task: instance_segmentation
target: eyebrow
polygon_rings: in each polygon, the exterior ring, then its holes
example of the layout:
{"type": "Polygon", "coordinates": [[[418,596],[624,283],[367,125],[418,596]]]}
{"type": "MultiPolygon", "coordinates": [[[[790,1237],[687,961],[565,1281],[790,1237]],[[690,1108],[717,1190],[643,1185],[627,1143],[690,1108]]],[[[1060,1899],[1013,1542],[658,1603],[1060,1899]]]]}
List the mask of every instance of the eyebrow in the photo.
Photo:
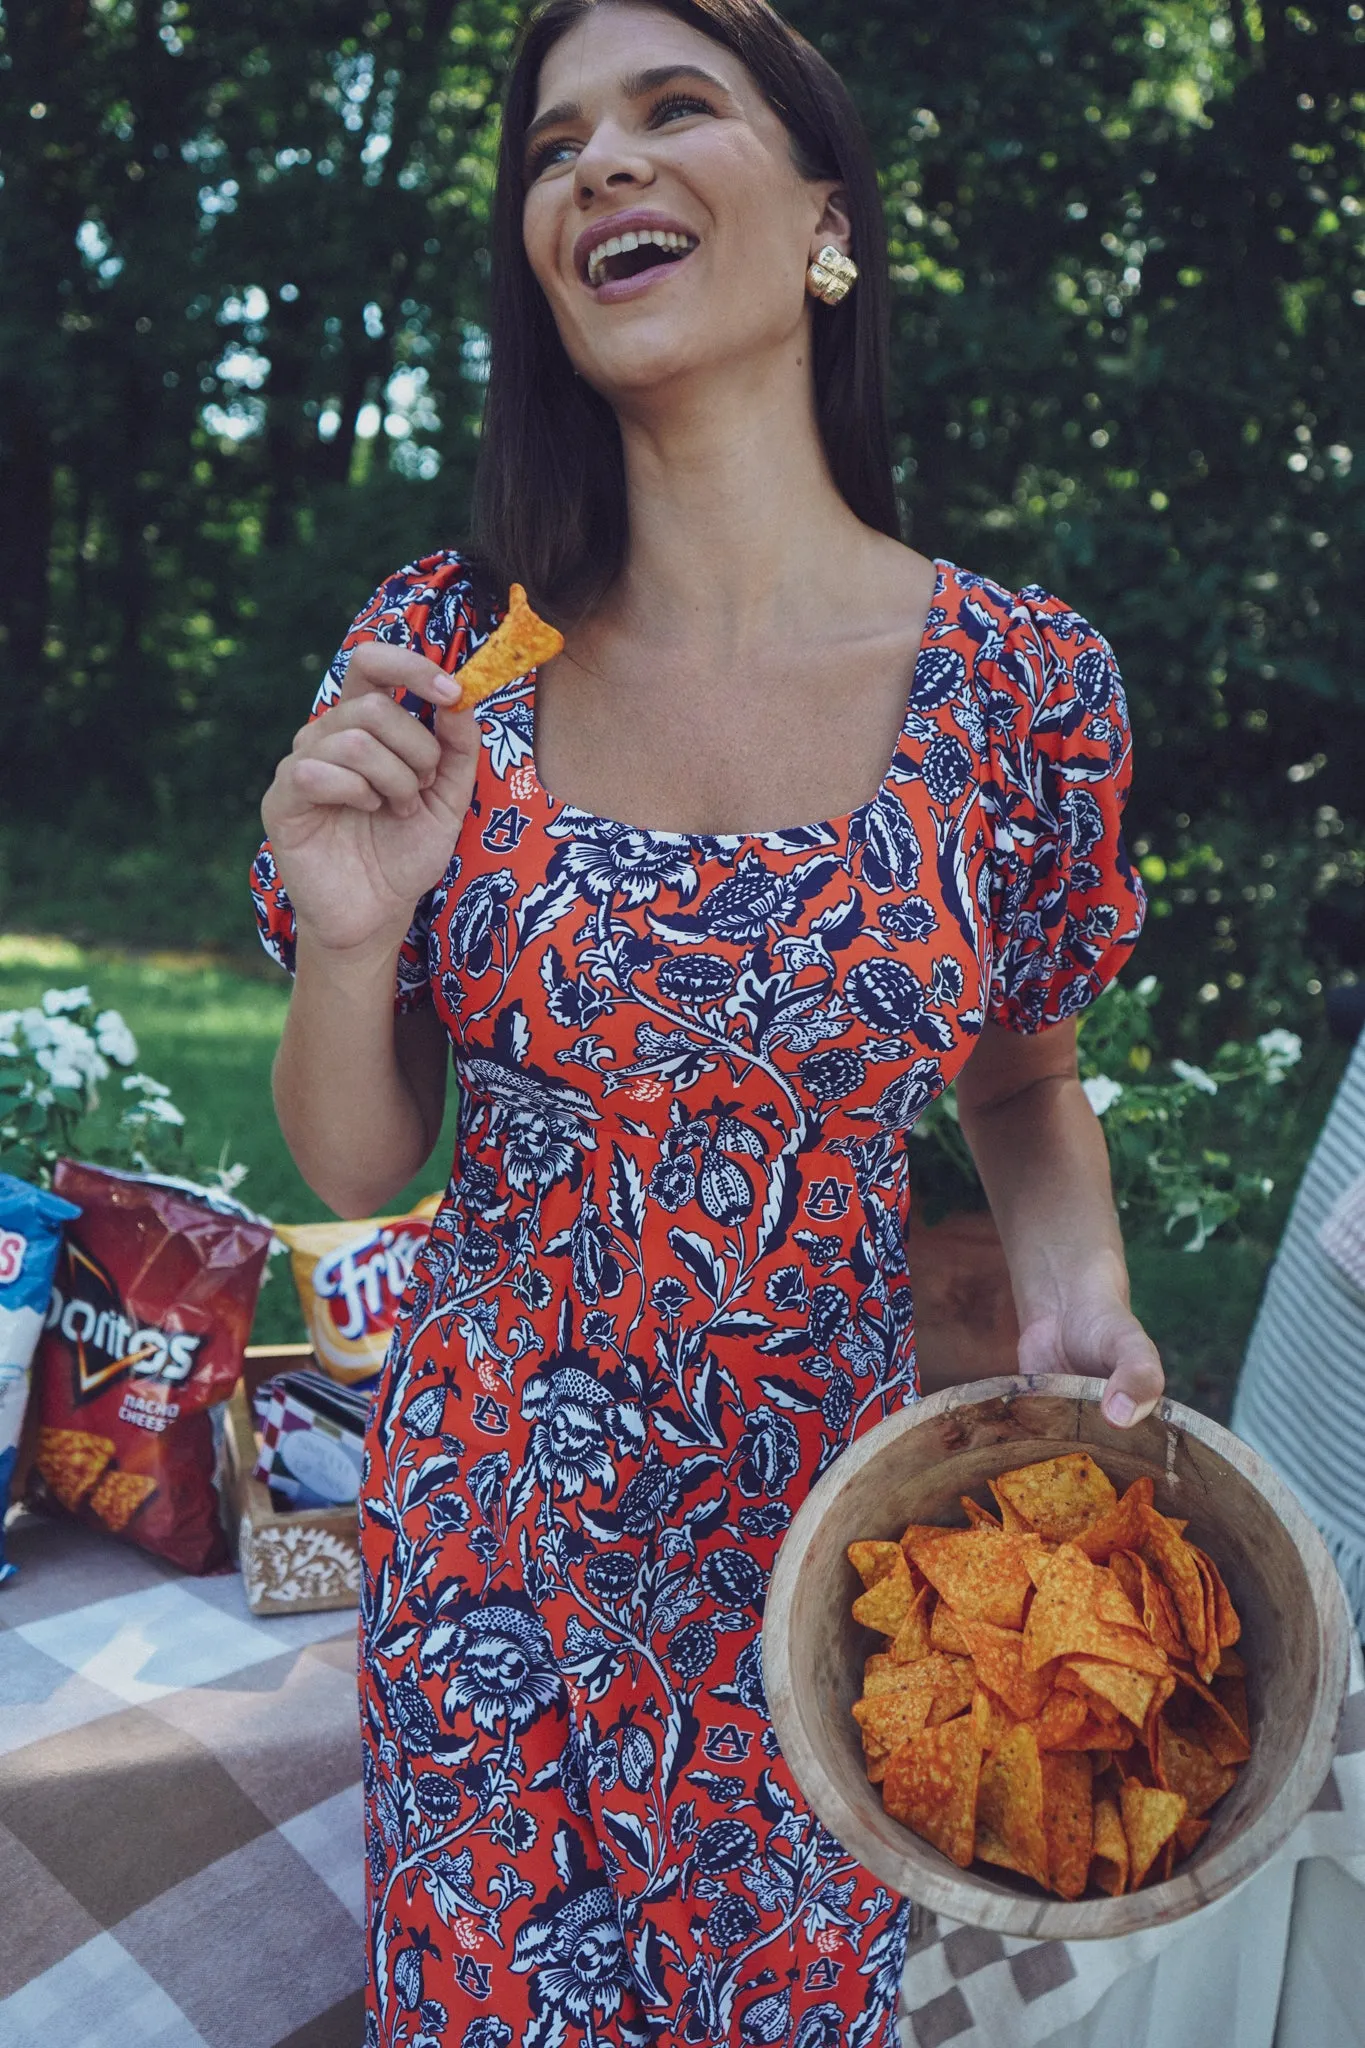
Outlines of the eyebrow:
{"type": "MultiPolygon", "coordinates": [[[[626,99],[637,100],[667,84],[683,79],[702,83],[733,101],[734,95],[720,79],[698,66],[687,64],[672,64],[651,68],[624,76],[619,83],[626,99]]],[[[583,118],[581,103],[567,101],[558,103],[536,117],[528,126],[522,148],[527,149],[541,133],[550,128],[575,122],[583,118]]]]}

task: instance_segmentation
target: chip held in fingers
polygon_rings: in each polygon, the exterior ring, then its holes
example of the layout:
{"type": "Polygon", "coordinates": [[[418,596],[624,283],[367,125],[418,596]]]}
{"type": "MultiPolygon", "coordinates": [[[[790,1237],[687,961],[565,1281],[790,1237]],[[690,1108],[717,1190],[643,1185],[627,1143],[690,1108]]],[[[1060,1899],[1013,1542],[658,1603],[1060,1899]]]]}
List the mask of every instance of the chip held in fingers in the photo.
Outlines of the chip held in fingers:
{"type": "Polygon", "coordinates": [[[511,682],[522,677],[559,654],[564,646],[563,634],[537,616],[528,601],[523,585],[512,583],[507,613],[501,623],[459,670],[456,677],[462,691],[458,709],[471,708],[511,682]]]}
{"type": "Polygon", "coordinates": [[[1229,1792],[1250,1752],[1244,1664],[1233,1648],[1241,1623],[1216,1563],[1186,1538],[1184,1524],[1155,1510],[1153,1480],[1139,1477],[1121,1495],[1090,1455],[1077,1451],[999,1474],[989,1484],[992,1508],[964,1495],[965,1529],[913,1524],[897,1541],[856,1541],[847,1554],[863,1585],[852,1604],[853,1617],[883,1638],[865,1664],[863,1697],[854,1705],[871,1782],[880,1784],[886,1811],[962,1867],[993,1865],[1068,1901],[1120,1894],[1166,1880],[1207,1833],[1210,1811],[1229,1792]]]}

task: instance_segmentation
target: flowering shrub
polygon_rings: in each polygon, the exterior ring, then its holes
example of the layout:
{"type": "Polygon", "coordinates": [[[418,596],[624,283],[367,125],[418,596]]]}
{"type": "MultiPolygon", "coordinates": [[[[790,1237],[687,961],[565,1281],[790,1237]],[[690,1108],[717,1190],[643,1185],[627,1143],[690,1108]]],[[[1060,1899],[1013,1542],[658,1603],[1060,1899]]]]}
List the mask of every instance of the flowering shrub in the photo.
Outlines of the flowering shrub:
{"type": "MultiPolygon", "coordinates": [[[[1164,1235],[1192,1252],[1200,1252],[1213,1234],[1265,1201],[1275,1187],[1259,1163],[1267,1151],[1266,1134],[1278,1107],[1276,1092],[1303,1055],[1301,1039],[1288,1029],[1271,1029],[1249,1043],[1226,1042],[1203,1068],[1181,1059],[1158,1060],[1153,1053],[1152,1011],[1161,993],[1157,980],[1150,975],[1132,986],[1113,983],[1080,1022],[1079,1057],[1083,1089],[1107,1137],[1117,1205],[1128,1235],[1164,1235]]],[[[926,1150],[914,1156],[916,1190],[931,1216],[948,1208],[980,1206],[984,1200],[949,1090],[920,1120],[913,1133],[926,1150]]]]}
{"type": "MultiPolygon", "coordinates": [[[[135,1069],[138,1056],[137,1041],[117,1010],[98,1010],[87,987],[47,990],[40,1006],[0,1012],[0,1169],[40,1186],[49,1186],[56,1159],[73,1154],[111,1167],[158,1172],[184,1170],[184,1118],[164,1084],[135,1069]]],[[[244,1168],[224,1168],[211,1177],[226,1191],[242,1179],[244,1168]]]]}

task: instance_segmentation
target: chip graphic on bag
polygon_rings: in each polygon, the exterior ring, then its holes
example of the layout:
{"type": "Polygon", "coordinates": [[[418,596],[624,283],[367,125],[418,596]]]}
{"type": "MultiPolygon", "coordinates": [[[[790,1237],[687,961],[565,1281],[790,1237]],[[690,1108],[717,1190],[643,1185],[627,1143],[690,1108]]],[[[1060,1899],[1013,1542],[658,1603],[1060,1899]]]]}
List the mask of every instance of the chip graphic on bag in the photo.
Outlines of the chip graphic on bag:
{"type": "Polygon", "coordinates": [[[59,1258],[35,1365],[35,1400],[40,1428],[30,1496],[39,1508],[60,1507],[79,1519],[196,1573],[228,1562],[216,1486],[212,1407],[228,1398],[238,1378],[273,1231],[229,1200],[181,1184],[62,1160],[54,1173],[56,1191],[80,1204],[59,1258]]]}
{"type": "Polygon", "coordinates": [[[126,1471],[113,1471],[105,1474],[90,1494],[90,1508],[108,1528],[117,1533],[123,1530],[142,1506],[156,1491],[157,1482],[153,1477],[126,1471]]]}
{"type": "Polygon", "coordinates": [[[42,1428],[39,1433],[35,1465],[60,1504],[74,1512],[93,1490],[117,1451],[111,1438],[72,1429],[42,1428]]]}
{"type": "Polygon", "coordinates": [[[336,1380],[351,1384],[369,1380],[381,1370],[414,1261],[425,1244],[442,1197],[433,1195],[406,1216],[277,1227],[277,1234],[289,1249],[291,1267],[309,1340],[319,1365],[336,1380]]]}

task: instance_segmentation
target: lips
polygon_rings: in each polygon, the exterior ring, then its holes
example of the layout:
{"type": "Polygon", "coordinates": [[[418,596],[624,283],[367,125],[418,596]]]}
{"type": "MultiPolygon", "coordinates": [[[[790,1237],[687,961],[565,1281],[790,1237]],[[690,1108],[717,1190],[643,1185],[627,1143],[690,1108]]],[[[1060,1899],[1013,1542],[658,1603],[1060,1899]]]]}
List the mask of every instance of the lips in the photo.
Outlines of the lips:
{"type": "Polygon", "coordinates": [[[667,268],[675,267],[698,247],[700,238],[682,222],[653,212],[636,209],[606,217],[579,234],[574,249],[575,265],[582,283],[599,298],[628,297],[667,268]]]}

